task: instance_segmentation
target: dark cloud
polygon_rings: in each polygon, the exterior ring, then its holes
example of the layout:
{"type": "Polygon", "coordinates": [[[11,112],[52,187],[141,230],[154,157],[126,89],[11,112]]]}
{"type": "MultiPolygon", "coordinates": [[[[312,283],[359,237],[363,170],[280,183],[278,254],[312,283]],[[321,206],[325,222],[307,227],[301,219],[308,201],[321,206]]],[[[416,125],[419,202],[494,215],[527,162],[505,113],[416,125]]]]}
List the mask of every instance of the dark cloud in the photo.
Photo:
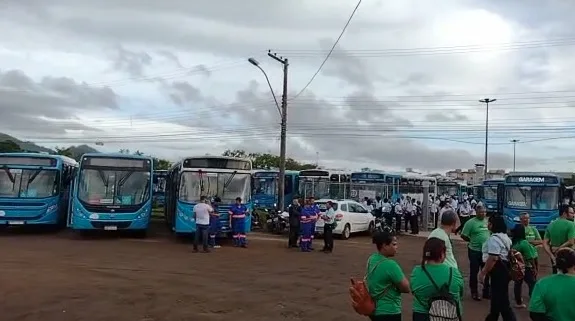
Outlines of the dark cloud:
{"type": "Polygon", "coordinates": [[[135,77],[142,77],[144,74],[144,68],[152,64],[152,58],[147,52],[141,51],[134,51],[128,50],[121,46],[118,46],[115,53],[112,58],[113,66],[116,71],[122,71],[127,72],[130,76],[135,77]]]}
{"type": "Polygon", "coordinates": [[[62,133],[68,130],[98,131],[93,128],[78,123],[75,115],[84,111],[101,111],[118,109],[117,96],[114,91],[109,88],[97,88],[77,82],[69,78],[63,77],[45,77],[38,81],[33,80],[21,71],[17,70],[8,70],[0,73],[0,92],[1,96],[0,103],[0,127],[2,131],[21,132],[38,137],[37,134],[62,133]]]}

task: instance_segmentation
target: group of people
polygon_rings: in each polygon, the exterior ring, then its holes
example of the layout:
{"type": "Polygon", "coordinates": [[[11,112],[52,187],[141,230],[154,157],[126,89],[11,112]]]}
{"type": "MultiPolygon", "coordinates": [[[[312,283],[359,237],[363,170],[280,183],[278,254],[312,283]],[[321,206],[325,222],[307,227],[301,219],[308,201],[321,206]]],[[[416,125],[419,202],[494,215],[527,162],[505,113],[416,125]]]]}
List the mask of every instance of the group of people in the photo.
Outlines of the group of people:
{"type": "Polygon", "coordinates": [[[323,230],[324,246],[322,251],[326,253],[333,253],[333,231],[336,226],[335,213],[332,201],[327,201],[325,211],[322,212],[316,203],[313,196],[305,200],[297,198],[296,197],[288,208],[289,218],[289,230],[288,247],[293,248],[299,248],[303,252],[310,252],[314,250],[313,243],[316,230],[316,222],[321,218],[324,223],[323,230]]]}
{"type": "Polygon", "coordinates": [[[409,197],[402,197],[393,202],[386,198],[384,199],[380,196],[376,196],[375,200],[372,200],[366,197],[362,200],[362,205],[368,209],[376,217],[384,217],[386,226],[393,227],[393,221],[395,218],[395,224],[394,228],[396,232],[401,232],[401,223],[403,218],[405,232],[408,233],[411,228],[410,234],[419,234],[419,219],[422,214],[421,202],[409,197]]]}
{"type": "MultiPolygon", "coordinates": [[[[566,205],[561,208],[561,216],[549,225],[543,238],[530,223],[529,212],[521,213],[520,221],[511,232],[512,238],[508,236],[504,218],[499,215],[486,216],[485,208],[481,205],[475,205],[476,215],[465,222],[460,230],[462,239],[467,242],[470,271],[469,282],[471,298],[476,301],[489,300],[490,306],[485,321],[498,320],[500,315],[504,321],[516,321],[517,319],[509,298],[509,283],[514,282],[515,309],[528,309],[532,321],[575,321],[575,306],[572,302],[575,292],[575,240],[574,209],[566,205]],[[537,247],[542,247],[549,257],[553,266],[553,275],[538,279],[539,261],[537,247]],[[512,272],[516,253],[519,253],[524,269],[523,278],[512,280],[512,272]],[[528,306],[522,299],[522,283],[527,283],[530,298],[528,306]],[[478,291],[482,283],[482,292],[478,291]]],[[[443,300],[447,296],[454,304],[458,319],[462,320],[463,311],[464,281],[459,269],[451,238],[460,226],[460,218],[456,211],[449,209],[441,213],[438,227],[431,232],[424,246],[421,264],[414,267],[409,279],[404,275],[400,266],[392,257],[396,256],[398,240],[388,232],[377,232],[372,239],[377,252],[370,256],[367,263],[366,280],[369,292],[376,304],[376,310],[370,320],[401,320],[402,303],[401,293],[410,293],[414,296],[412,321],[429,320],[433,314],[432,303],[442,288],[443,300]]]]}
{"type": "MultiPolygon", "coordinates": [[[[221,228],[220,215],[218,211],[221,202],[220,198],[216,196],[211,200],[205,196],[201,196],[199,201],[193,208],[193,219],[196,225],[196,232],[194,233],[193,248],[193,252],[198,252],[200,240],[202,241],[202,251],[206,253],[210,252],[210,248],[217,248],[221,247],[217,243],[217,237],[221,228]]],[[[249,215],[247,208],[242,202],[242,198],[238,197],[228,211],[229,221],[229,225],[231,229],[233,238],[233,247],[247,248],[246,225],[246,215],[249,215]]]]}

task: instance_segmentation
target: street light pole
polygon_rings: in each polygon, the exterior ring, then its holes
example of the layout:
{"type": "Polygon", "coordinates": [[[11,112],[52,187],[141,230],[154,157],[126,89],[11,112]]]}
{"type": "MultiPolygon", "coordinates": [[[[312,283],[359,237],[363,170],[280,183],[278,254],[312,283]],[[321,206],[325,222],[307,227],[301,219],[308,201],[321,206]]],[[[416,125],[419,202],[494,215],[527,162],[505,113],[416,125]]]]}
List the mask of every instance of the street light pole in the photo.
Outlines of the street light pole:
{"type": "Polygon", "coordinates": [[[497,99],[492,99],[486,98],[478,101],[481,103],[485,103],[486,105],[486,111],[485,132],[485,145],[484,166],[484,179],[487,179],[488,167],[488,142],[489,110],[489,103],[497,101],[495,100],[497,99]]]}
{"type": "Polygon", "coordinates": [[[513,170],[515,173],[516,167],[516,143],[520,141],[521,140],[516,139],[512,139],[514,140],[509,141],[513,143],[513,170]]]}
{"type": "Polygon", "coordinates": [[[281,107],[280,107],[273,91],[273,89],[265,71],[261,68],[256,60],[252,58],[248,59],[251,64],[259,68],[263,72],[265,76],[273,96],[281,118],[280,145],[280,154],[278,188],[279,200],[278,209],[282,212],[285,208],[285,178],[286,156],[287,125],[287,110],[288,78],[288,68],[289,64],[288,59],[277,55],[276,53],[272,53],[268,50],[268,56],[279,62],[283,65],[283,85],[281,107]]]}

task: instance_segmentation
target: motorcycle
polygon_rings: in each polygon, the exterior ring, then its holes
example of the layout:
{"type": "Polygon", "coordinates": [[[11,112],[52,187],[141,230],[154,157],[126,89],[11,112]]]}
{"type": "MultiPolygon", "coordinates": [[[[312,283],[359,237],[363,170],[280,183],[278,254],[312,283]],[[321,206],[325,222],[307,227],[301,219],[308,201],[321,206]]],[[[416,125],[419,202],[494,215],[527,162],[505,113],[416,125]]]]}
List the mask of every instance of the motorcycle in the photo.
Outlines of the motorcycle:
{"type": "Polygon", "coordinates": [[[381,217],[376,217],[375,220],[375,231],[377,231],[381,232],[386,231],[392,235],[396,235],[395,226],[396,222],[396,218],[394,217],[393,217],[391,226],[387,225],[386,222],[385,218],[381,217]]]}
{"type": "Polygon", "coordinates": [[[267,213],[266,225],[267,231],[278,234],[281,234],[289,229],[289,214],[286,216],[283,212],[281,213],[275,209],[271,211],[266,211],[267,213]]]}
{"type": "Polygon", "coordinates": [[[260,217],[257,211],[253,211],[251,215],[251,225],[252,229],[260,229],[261,227],[260,221],[260,217]]]}

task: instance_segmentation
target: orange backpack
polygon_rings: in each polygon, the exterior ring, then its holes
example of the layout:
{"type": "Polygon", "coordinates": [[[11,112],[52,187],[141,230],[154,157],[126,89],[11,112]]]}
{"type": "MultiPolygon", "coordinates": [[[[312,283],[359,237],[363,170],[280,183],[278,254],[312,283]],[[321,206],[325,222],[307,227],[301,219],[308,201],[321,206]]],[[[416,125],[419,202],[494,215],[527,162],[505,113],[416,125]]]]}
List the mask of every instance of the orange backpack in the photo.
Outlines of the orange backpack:
{"type": "MultiPolygon", "coordinates": [[[[349,289],[350,297],[352,306],[357,313],[363,316],[369,316],[373,314],[376,310],[376,306],[374,297],[369,292],[367,285],[367,279],[368,275],[375,271],[375,269],[386,259],[382,259],[370,270],[372,271],[367,271],[363,279],[364,280],[355,280],[351,277],[351,285],[349,289]]],[[[387,292],[388,286],[376,297],[378,298],[383,296],[387,292]]]]}

